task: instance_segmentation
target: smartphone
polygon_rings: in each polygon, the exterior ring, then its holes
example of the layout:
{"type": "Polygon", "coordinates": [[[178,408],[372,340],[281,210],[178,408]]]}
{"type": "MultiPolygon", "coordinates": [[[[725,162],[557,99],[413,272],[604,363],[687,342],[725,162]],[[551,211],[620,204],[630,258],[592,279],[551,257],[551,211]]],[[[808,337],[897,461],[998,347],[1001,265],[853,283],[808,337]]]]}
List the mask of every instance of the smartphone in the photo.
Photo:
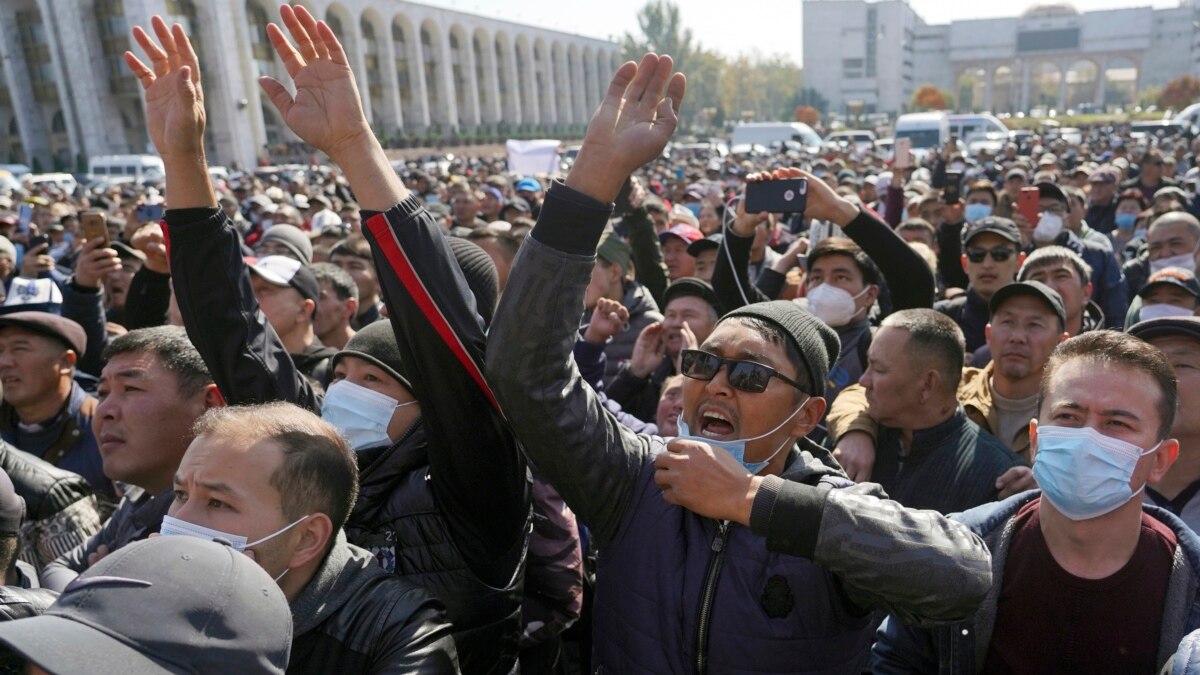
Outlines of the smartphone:
{"type": "Polygon", "coordinates": [[[17,232],[24,235],[28,235],[29,231],[29,227],[32,220],[33,208],[31,204],[23,203],[19,205],[18,216],[17,232]]]}
{"type": "Polygon", "coordinates": [[[807,203],[807,179],[798,178],[795,179],[772,180],[748,183],[746,187],[745,206],[747,213],[771,212],[776,213],[804,213],[807,203]]]}
{"type": "MultiPolygon", "coordinates": [[[[44,244],[48,245],[50,241],[48,237],[44,235],[38,235],[30,238],[29,243],[28,250],[31,251],[44,244]]],[[[44,250],[42,253],[46,253],[44,250]]]]}
{"type": "Polygon", "coordinates": [[[910,138],[904,137],[895,140],[894,147],[894,156],[893,169],[908,169],[911,165],[911,150],[912,142],[910,138]]]}
{"type": "Polygon", "coordinates": [[[82,214],[80,218],[81,228],[81,232],[84,238],[89,241],[96,239],[103,239],[105,248],[109,245],[105,213],[100,212],[82,214]]]}
{"type": "Polygon", "coordinates": [[[1038,221],[1040,195],[1038,187],[1023,187],[1018,198],[1017,211],[1025,217],[1030,226],[1036,226],[1038,221]]]}
{"type": "Polygon", "coordinates": [[[159,222],[162,218],[163,212],[163,208],[161,204],[158,205],[144,204],[138,206],[136,210],[136,217],[139,223],[159,222]]]}
{"type": "Polygon", "coordinates": [[[962,172],[952,172],[948,171],[945,175],[946,183],[943,189],[943,202],[948,205],[954,205],[959,203],[960,199],[960,190],[962,179],[962,172]]]}

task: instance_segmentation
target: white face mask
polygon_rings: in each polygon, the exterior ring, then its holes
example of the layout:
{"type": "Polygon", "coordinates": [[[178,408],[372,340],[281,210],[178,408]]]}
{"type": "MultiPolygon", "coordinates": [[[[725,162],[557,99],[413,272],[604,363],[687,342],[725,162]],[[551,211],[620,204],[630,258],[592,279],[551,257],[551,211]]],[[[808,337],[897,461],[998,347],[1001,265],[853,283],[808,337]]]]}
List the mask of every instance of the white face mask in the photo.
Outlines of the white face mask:
{"type": "Polygon", "coordinates": [[[391,444],[392,440],[386,432],[395,409],[417,403],[413,401],[401,404],[395,399],[344,379],[332,384],[327,391],[323,401],[321,417],[336,428],[347,440],[354,451],[391,444]]]}
{"type": "MultiPolygon", "coordinates": [[[[290,524],[272,533],[252,542],[248,542],[246,537],[229,533],[195,524],[167,515],[163,517],[159,533],[160,536],[187,536],[226,544],[239,552],[244,553],[246,549],[262,544],[282,534],[308,518],[312,514],[307,514],[290,524]]],[[[274,579],[277,583],[290,569],[286,568],[274,579]]]]}
{"type": "Polygon", "coordinates": [[[1195,256],[1195,250],[1191,253],[1185,253],[1150,261],[1150,266],[1152,274],[1165,269],[1174,267],[1185,270],[1194,274],[1196,269],[1195,256]]]}
{"type": "Polygon", "coordinates": [[[1063,230],[1063,219],[1056,214],[1044,211],[1033,233],[1034,239],[1041,242],[1047,242],[1055,240],[1063,230]]]}
{"type": "Polygon", "coordinates": [[[850,323],[861,310],[856,305],[856,300],[861,297],[869,290],[869,286],[865,287],[859,294],[852,296],[845,290],[826,283],[822,283],[807,293],[808,310],[818,318],[831,327],[839,327],[850,323]]]}
{"type": "Polygon", "coordinates": [[[1185,316],[1194,316],[1193,310],[1186,308],[1164,303],[1146,304],[1141,309],[1139,315],[1140,320],[1146,320],[1158,318],[1185,316]]]}

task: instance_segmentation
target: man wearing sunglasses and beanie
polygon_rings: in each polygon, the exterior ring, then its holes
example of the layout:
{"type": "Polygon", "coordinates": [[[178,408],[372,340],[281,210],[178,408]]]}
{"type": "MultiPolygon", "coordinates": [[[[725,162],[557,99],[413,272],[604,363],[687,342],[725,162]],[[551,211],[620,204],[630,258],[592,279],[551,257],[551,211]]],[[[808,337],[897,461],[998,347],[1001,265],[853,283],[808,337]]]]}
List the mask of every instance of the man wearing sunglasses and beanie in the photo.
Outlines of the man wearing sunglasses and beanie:
{"type": "Polygon", "coordinates": [[[991,216],[970,224],[963,230],[962,239],[963,249],[962,264],[970,282],[965,294],[935,303],[934,309],[947,315],[955,321],[963,331],[968,356],[986,343],[985,329],[989,318],[988,304],[993,294],[1005,285],[1013,281],[1025,257],[1021,250],[1021,235],[1015,223],[1007,218],[991,216]]]}
{"type": "MultiPolygon", "coordinates": [[[[571,356],[579,313],[601,235],[621,185],[632,170],[658,156],[674,129],[686,82],[680,74],[671,76],[672,59],[648,53],[639,65],[627,62],[616,73],[568,178],[547,191],[540,219],[518,257],[488,339],[487,372],[501,407],[530,459],[589,528],[600,552],[593,618],[594,665],[608,672],[861,672],[874,632],[873,610],[893,612],[916,624],[957,620],[971,615],[991,585],[990,556],[979,540],[936,512],[908,510],[884,499],[878,486],[852,486],[825,449],[804,439],[825,412],[825,377],[840,348],[836,332],[792,302],[753,303],[725,316],[698,349],[681,353],[684,403],[677,440],[637,435],[616,422],[581,378],[571,356]]],[[[811,217],[846,226],[860,210],[827,189],[812,189],[808,200],[811,217]]]]}

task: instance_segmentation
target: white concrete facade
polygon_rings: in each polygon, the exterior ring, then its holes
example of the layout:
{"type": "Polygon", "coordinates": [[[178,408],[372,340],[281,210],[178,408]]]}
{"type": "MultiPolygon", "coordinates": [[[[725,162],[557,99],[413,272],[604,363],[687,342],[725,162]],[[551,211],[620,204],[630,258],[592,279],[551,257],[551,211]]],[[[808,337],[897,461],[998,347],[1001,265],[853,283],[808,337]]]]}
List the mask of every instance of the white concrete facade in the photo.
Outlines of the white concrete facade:
{"type": "Polygon", "coordinates": [[[803,0],[804,66],[806,84],[828,99],[831,110],[845,112],[850,101],[863,101],[865,112],[903,112],[915,88],[928,83],[955,93],[960,111],[1026,112],[1032,108],[1093,109],[1132,104],[1137,91],[1148,86],[1160,86],[1183,74],[1200,75],[1200,1],[1183,0],[1178,8],[1156,9],[1145,7],[1079,13],[1066,3],[1033,7],[1019,17],[957,21],[944,25],[927,25],[904,0],[803,0]],[[875,68],[871,69],[871,53],[875,54],[875,68]]]}
{"type": "MultiPolygon", "coordinates": [[[[138,83],[125,69],[119,55],[130,48],[129,26],[148,23],[154,13],[185,24],[198,46],[208,109],[208,147],[211,163],[252,166],[267,146],[295,141],[259,88],[257,77],[266,74],[288,82],[282,66],[266,39],[265,24],[278,19],[274,0],[6,0],[0,4],[0,163],[15,162],[74,170],[93,155],[150,152],[138,83]]],[[[377,134],[385,138],[425,133],[433,127],[444,133],[500,133],[522,127],[551,133],[585,126],[622,54],[619,44],[400,0],[307,0],[299,3],[329,23],[343,41],[362,92],[364,110],[377,134]]]]}

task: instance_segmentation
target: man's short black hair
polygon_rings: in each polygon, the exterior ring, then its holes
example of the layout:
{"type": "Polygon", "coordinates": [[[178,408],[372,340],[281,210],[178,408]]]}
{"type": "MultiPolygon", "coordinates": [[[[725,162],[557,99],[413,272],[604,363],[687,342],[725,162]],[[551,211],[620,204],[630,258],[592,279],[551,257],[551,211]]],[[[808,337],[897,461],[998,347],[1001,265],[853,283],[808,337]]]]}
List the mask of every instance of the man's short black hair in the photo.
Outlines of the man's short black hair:
{"type": "Polygon", "coordinates": [[[353,278],[345,271],[337,265],[326,262],[312,264],[311,270],[318,283],[326,281],[330,283],[335,295],[339,300],[344,301],[352,298],[358,301],[358,288],[353,278]]]}
{"type": "Polygon", "coordinates": [[[865,285],[874,285],[879,283],[880,275],[879,271],[875,264],[870,258],[856,243],[849,239],[838,237],[830,237],[821,240],[809,253],[807,257],[808,270],[811,270],[813,265],[822,258],[834,255],[843,255],[851,258],[860,271],[865,285]]]}
{"type": "Polygon", "coordinates": [[[882,322],[881,326],[908,331],[909,339],[904,348],[905,356],[920,368],[928,364],[935,367],[941,376],[945,387],[952,392],[957,391],[965,358],[965,338],[958,324],[944,314],[933,309],[918,308],[894,312],[882,322]]]}
{"type": "Polygon", "coordinates": [[[184,328],[176,326],[159,326],[134,330],[112,340],[103,351],[102,358],[106,363],[119,355],[130,353],[149,353],[154,355],[164,368],[176,375],[179,385],[179,394],[185,398],[196,395],[208,385],[213,383],[213,379],[203,359],[189,339],[184,328]]]}
{"type": "Polygon", "coordinates": [[[353,234],[339,242],[331,249],[329,254],[330,258],[336,255],[345,255],[357,257],[365,259],[369,261],[374,261],[369,243],[363,235],[359,234],[353,234]]]}

